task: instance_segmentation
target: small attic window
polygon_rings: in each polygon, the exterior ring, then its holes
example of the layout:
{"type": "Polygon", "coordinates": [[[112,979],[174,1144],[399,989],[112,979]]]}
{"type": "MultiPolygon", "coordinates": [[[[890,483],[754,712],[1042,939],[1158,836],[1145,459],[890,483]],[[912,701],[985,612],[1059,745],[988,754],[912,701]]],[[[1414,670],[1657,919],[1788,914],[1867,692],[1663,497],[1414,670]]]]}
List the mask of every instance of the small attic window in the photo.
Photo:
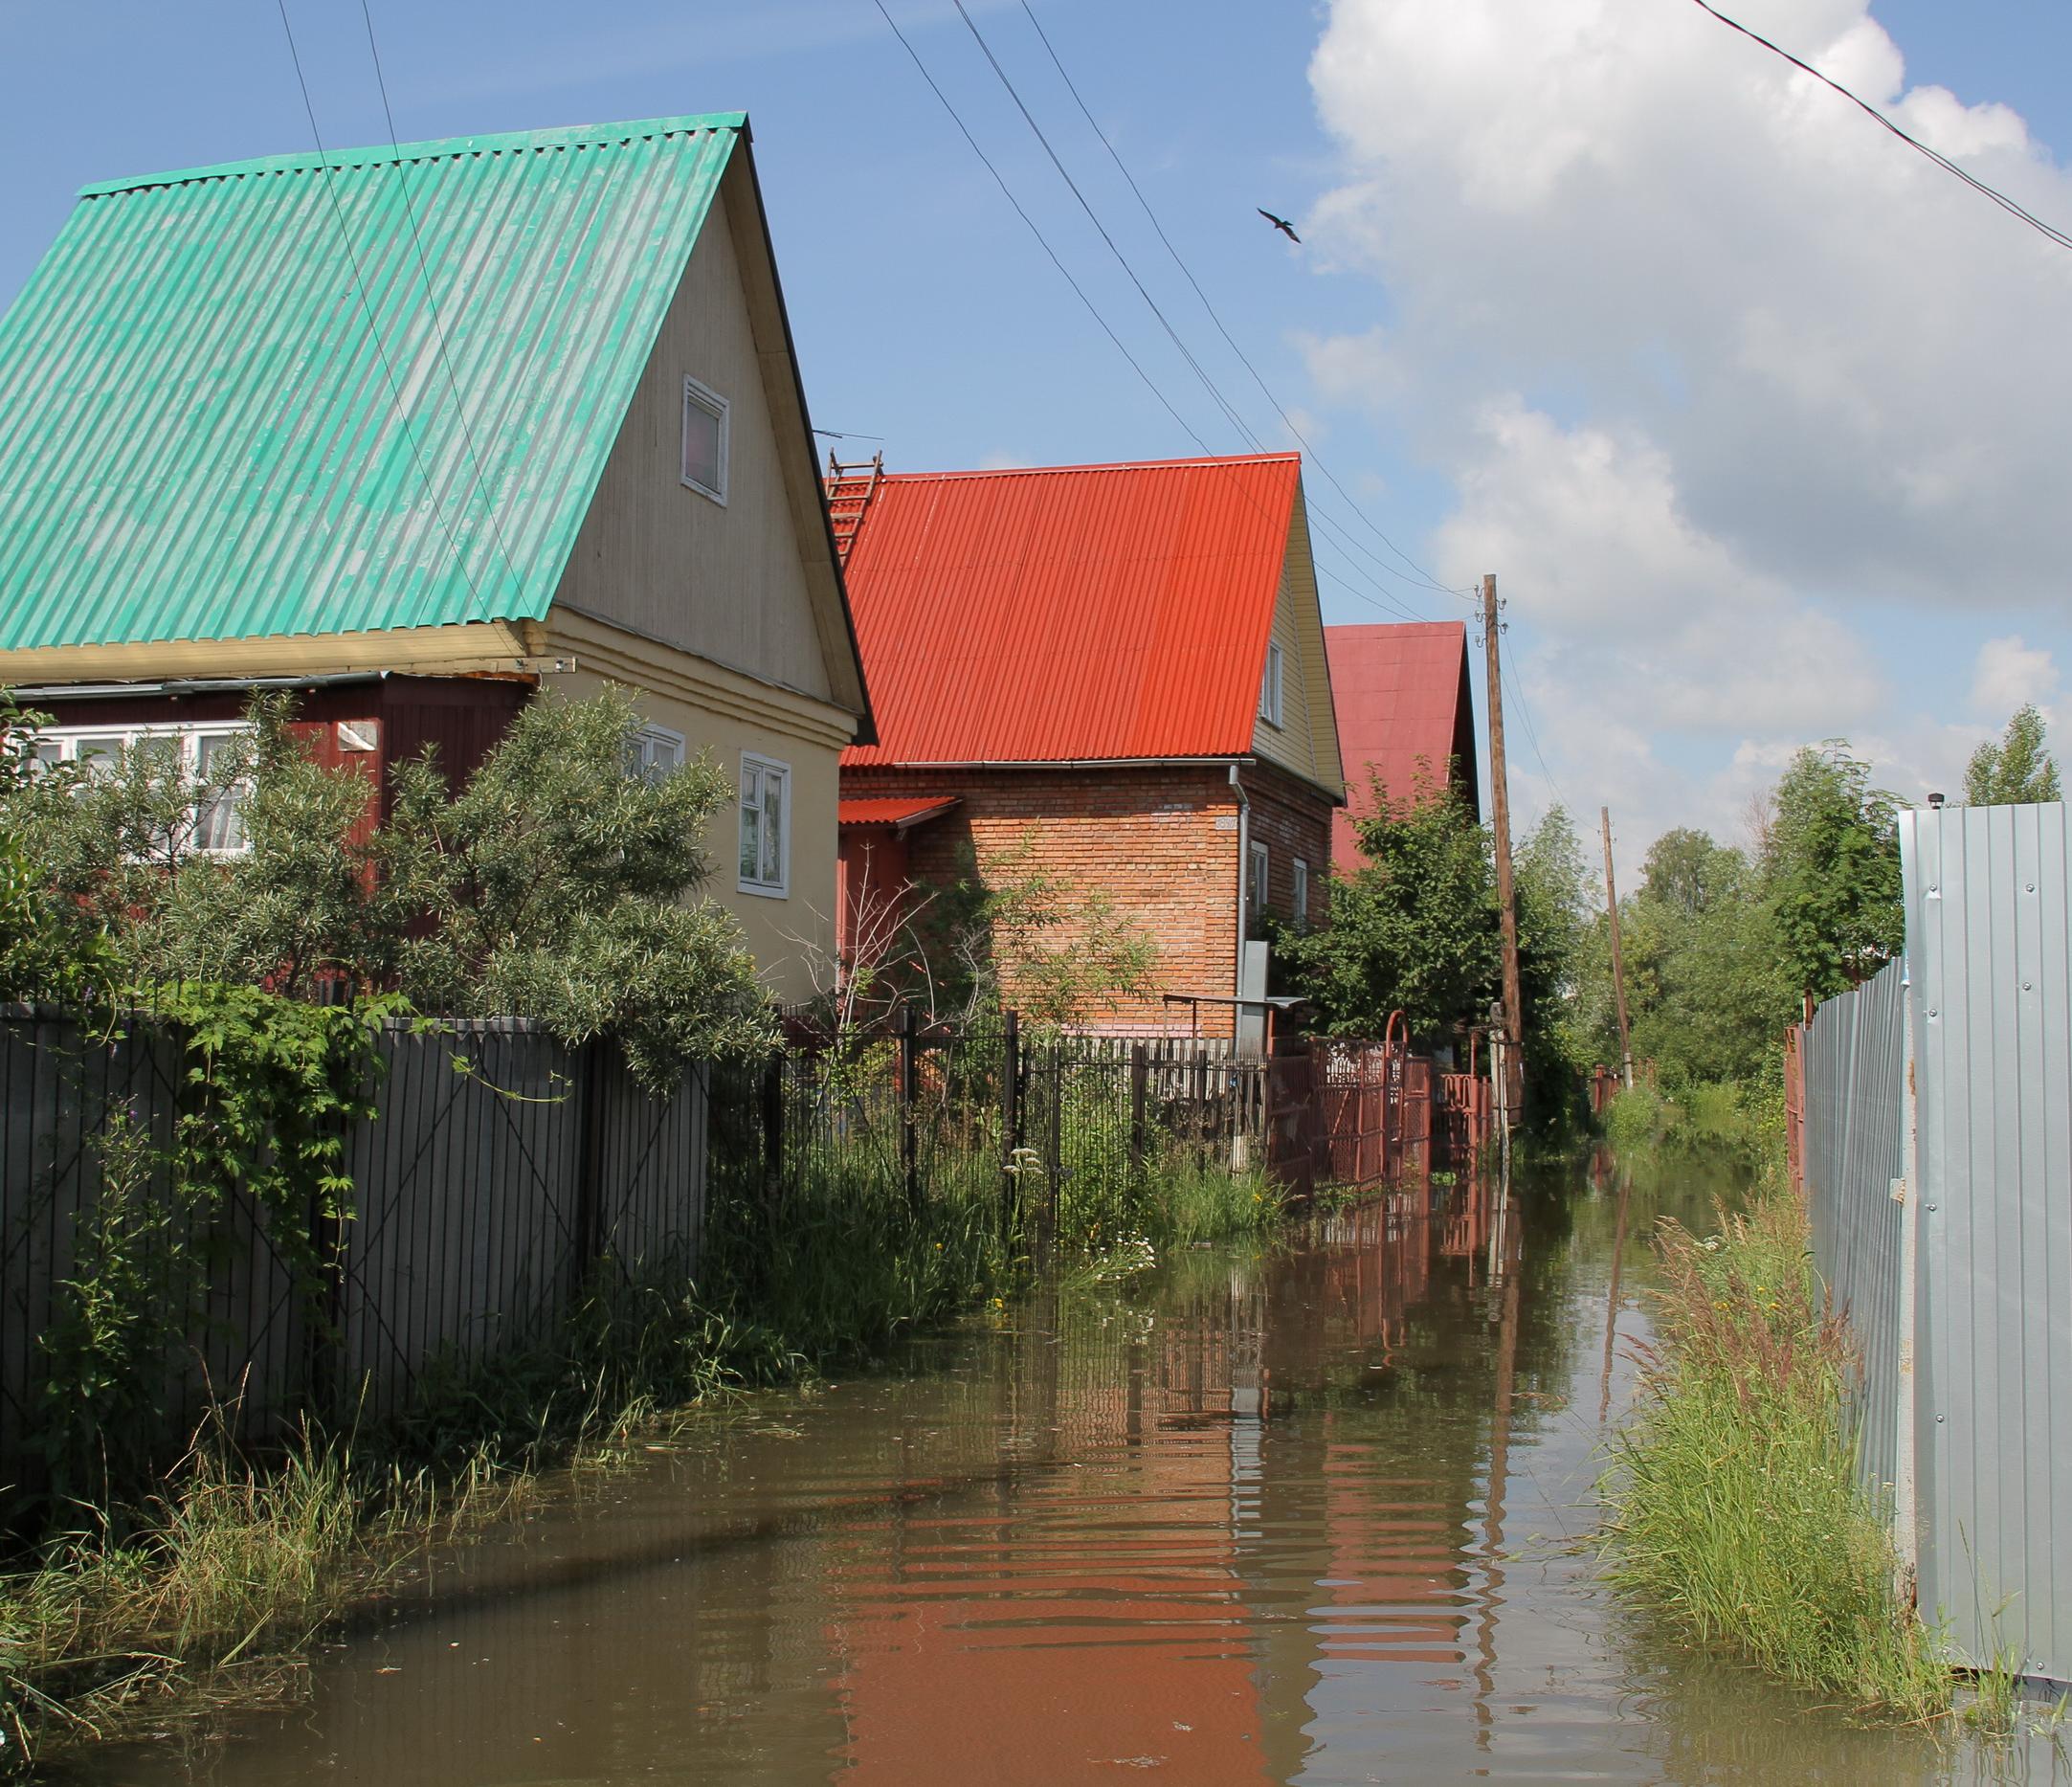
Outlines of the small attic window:
{"type": "Polygon", "coordinates": [[[689,374],[683,381],[681,483],[721,503],[725,503],[728,453],[728,401],[689,374]]]}
{"type": "Polygon", "coordinates": [[[1278,728],[1282,726],[1283,650],[1280,643],[1269,643],[1259,700],[1259,717],[1278,728]]]}

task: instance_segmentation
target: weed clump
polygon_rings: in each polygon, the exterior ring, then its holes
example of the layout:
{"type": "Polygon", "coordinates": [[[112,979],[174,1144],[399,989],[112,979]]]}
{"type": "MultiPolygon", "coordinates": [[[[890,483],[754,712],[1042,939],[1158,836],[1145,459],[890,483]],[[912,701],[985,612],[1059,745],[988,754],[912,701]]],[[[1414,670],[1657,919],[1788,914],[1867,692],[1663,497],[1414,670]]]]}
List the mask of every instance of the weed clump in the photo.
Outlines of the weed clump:
{"type": "Polygon", "coordinates": [[[1846,1405],[1855,1364],[1847,1331],[1815,1288],[1804,1214],[1794,1197],[1772,1190],[1745,1216],[1722,1215],[1720,1233],[1703,1240],[1668,1223],[1659,1239],[1664,1276],[1658,1347],[1642,1353],[1641,1408],[1617,1441],[1603,1490],[1610,1516],[1603,1535],[1611,1580],[1694,1639],[1739,1649],[1774,1677],[1862,1709],[1914,1720],[1942,1715],[1951,1704],[1951,1680],[1936,1640],[1897,1589],[1896,1556],[1881,1513],[1857,1482],[1846,1405]]]}

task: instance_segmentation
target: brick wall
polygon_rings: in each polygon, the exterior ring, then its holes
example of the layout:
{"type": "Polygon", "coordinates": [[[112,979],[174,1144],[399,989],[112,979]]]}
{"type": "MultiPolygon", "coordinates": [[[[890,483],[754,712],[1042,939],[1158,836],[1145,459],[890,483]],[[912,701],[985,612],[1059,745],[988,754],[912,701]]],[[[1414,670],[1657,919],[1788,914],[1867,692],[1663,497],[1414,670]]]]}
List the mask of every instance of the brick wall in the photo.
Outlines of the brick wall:
{"type": "Polygon", "coordinates": [[[1250,807],[1249,834],[1251,841],[1268,846],[1269,909],[1284,921],[1294,919],[1294,864],[1299,858],[1308,866],[1308,923],[1316,926],[1326,921],[1326,879],[1330,865],[1332,804],[1311,785],[1260,762],[1240,771],[1250,807]]]}
{"type": "MultiPolygon", "coordinates": [[[[1159,951],[1149,997],[1127,1001],[1097,1019],[1102,1030],[1126,1034],[1185,1034],[1191,1021],[1187,1008],[1164,1005],[1163,992],[1229,995],[1235,993],[1238,839],[1236,799],[1223,768],[1051,770],[1034,768],[975,771],[843,770],[843,795],[954,795],[961,806],[907,835],[911,876],[919,882],[954,881],[974,859],[983,873],[1014,874],[1016,853],[1026,852],[1028,867],[1057,877],[1082,894],[1100,893],[1152,938],[1159,951]]],[[[1302,855],[1311,866],[1311,920],[1321,919],[1331,807],[1322,794],[1291,775],[1263,765],[1242,771],[1255,834],[1268,843],[1273,904],[1284,916],[1292,911],[1293,860],[1302,855]]],[[[1202,1008],[1203,1034],[1228,1036],[1232,1020],[1227,1009],[1202,1008]]]]}
{"type": "MultiPolygon", "coordinates": [[[[960,877],[974,859],[984,874],[1012,875],[1015,855],[1026,850],[1028,867],[1056,877],[1082,894],[1100,893],[1153,939],[1159,952],[1149,997],[1127,1001],[1097,1020],[1103,1031],[1154,1035],[1187,1031],[1186,1008],[1166,1007],[1157,995],[1164,991],[1230,994],[1234,991],[1237,844],[1235,800],[1223,771],[1180,768],[1134,770],[842,771],[841,793],[849,797],[887,794],[955,795],[961,806],[909,834],[910,871],[916,882],[944,883],[960,877]]],[[[1228,1014],[1217,1014],[1213,1030],[1206,1011],[1202,1027],[1211,1034],[1228,1034],[1228,1014]]]]}

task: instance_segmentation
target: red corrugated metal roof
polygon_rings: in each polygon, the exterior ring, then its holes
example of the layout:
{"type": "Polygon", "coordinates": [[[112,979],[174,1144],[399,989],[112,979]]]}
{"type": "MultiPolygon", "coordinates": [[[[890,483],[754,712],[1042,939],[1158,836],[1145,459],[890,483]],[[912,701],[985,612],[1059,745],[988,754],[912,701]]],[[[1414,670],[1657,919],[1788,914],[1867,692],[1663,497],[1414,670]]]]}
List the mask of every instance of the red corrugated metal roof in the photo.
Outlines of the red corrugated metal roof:
{"type": "Polygon", "coordinates": [[[924,820],[946,813],[959,804],[958,796],[942,797],[863,797],[839,799],[837,805],[838,826],[887,825],[904,830],[924,820]]]}
{"type": "Polygon", "coordinates": [[[885,477],[856,540],[845,570],[880,742],[844,751],[845,766],[1231,756],[1248,752],[1301,465],[1290,454],[1239,458],[885,477]]]}
{"type": "Polygon", "coordinates": [[[1444,776],[1449,759],[1458,756],[1461,789],[1471,806],[1480,810],[1464,623],[1439,622],[1326,627],[1325,634],[1339,740],[1349,804],[1334,817],[1334,862],[1343,872],[1359,864],[1350,820],[1373,809],[1370,776],[1376,773],[1392,801],[1407,798],[1416,791],[1423,757],[1434,776],[1444,776]]]}

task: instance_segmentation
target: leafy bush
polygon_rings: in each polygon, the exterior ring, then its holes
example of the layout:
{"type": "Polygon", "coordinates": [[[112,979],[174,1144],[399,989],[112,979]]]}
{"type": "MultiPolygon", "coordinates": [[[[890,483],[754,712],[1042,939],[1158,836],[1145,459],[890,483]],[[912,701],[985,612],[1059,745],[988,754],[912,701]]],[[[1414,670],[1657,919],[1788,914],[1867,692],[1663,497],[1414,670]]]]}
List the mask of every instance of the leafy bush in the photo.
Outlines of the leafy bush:
{"type": "Polygon", "coordinates": [[[655,776],[629,771],[638,717],[625,692],[612,689],[587,702],[533,701],[457,793],[432,757],[395,767],[388,819],[371,824],[377,790],[366,774],[317,763],[282,696],[256,698],[245,729],[192,777],[162,740],[144,739],[93,774],[24,770],[18,724],[0,751],[0,952],[7,947],[10,897],[71,918],[67,956],[83,958],[92,938],[104,937],[116,978],[133,985],[196,981],[256,987],[302,999],[323,989],[400,990],[421,1008],[461,1015],[533,1016],[571,1044],[614,1036],[647,1084],[666,1092],[695,1059],[766,1050],[774,1034],[766,995],[733,918],[699,893],[710,874],[703,843],[711,819],[733,800],[725,776],[707,759],[655,776]],[[210,851],[207,816],[235,807],[250,848],[229,856],[210,851]]]}
{"type": "Polygon", "coordinates": [[[1632,1089],[1618,1091],[1603,1117],[1606,1137],[1614,1147],[1626,1151],[1654,1146],[1660,1142],[1670,1126],[1670,1106],[1654,1087],[1638,1083],[1632,1089]]]}

